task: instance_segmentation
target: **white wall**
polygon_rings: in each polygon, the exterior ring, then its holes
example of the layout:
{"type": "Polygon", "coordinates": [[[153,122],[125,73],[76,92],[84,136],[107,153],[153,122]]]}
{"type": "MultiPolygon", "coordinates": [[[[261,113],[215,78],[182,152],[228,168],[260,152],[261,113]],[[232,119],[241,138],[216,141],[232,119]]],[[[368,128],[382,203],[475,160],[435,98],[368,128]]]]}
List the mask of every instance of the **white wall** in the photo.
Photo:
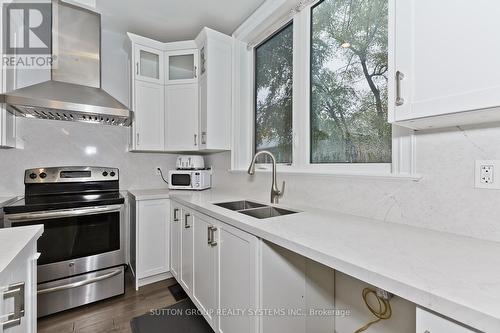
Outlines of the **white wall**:
{"type": "MultiPolygon", "coordinates": [[[[328,176],[278,174],[278,181],[286,180],[286,190],[281,202],[288,205],[296,204],[319,207],[392,222],[407,224],[489,240],[500,241],[500,191],[474,189],[474,160],[479,159],[500,159],[500,123],[487,126],[481,125],[416,133],[417,150],[416,159],[417,172],[424,177],[419,182],[395,180],[359,179],[328,176]]],[[[230,153],[222,153],[210,156],[209,163],[216,167],[214,178],[215,187],[229,189],[251,198],[258,197],[268,201],[271,178],[269,174],[258,173],[254,178],[242,173],[229,173],[230,163],[230,153]]]]}
{"type": "Polygon", "coordinates": [[[156,174],[156,166],[162,167],[162,171],[166,174],[168,170],[175,167],[175,155],[146,153],[127,153],[127,147],[129,128],[70,122],[18,118],[18,129],[21,138],[24,142],[24,149],[10,149],[0,150],[0,196],[18,195],[24,193],[24,170],[30,168],[55,166],[80,165],[119,167],[120,171],[120,189],[143,188],[166,188],[167,186],[156,174]]]}

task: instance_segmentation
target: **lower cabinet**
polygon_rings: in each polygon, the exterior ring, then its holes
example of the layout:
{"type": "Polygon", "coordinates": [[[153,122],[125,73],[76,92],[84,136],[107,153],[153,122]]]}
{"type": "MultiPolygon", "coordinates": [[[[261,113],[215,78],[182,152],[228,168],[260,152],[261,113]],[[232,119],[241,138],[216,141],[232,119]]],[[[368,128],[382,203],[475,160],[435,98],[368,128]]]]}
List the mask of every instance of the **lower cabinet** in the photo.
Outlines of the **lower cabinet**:
{"type": "Polygon", "coordinates": [[[259,298],[258,279],[259,275],[258,254],[258,239],[254,236],[228,225],[224,225],[220,228],[219,235],[219,250],[218,254],[219,266],[219,292],[218,307],[223,312],[218,318],[217,332],[234,332],[243,333],[258,332],[259,325],[258,324],[259,316],[254,315],[250,312],[255,312],[259,307],[259,298]],[[224,313],[225,310],[236,311],[244,310],[246,314],[224,313]]]}
{"type": "Polygon", "coordinates": [[[421,308],[417,307],[416,312],[416,333],[474,333],[474,331],[437,315],[421,308]]]}
{"type": "Polygon", "coordinates": [[[185,207],[174,202],[172,205],[171,222],[172,237],[178,237],[180,242],[172,241],[172,255],[178,255],[180,263],[172,259],[171,270],[177,269],[177,280],[200,310],[215,332],[258,333],[259,324],[259,318],[250,312],[257,310],[259,303],[258,280],[259,265],[258,260],[258,239],[254,236],[191,209],[185,207]],[[174,222],[176,216],[182,216],[181,221],[174,222]],[[244,311],[243,315],[235,314],[234,311],[244,311]],[[180,222],[180,232],[177,231],[177,224],[180,222]]]}
{"type": "Polygon", "coordinates": [[[171,206],[170,227],[170,270],[172,274],[176,279],[180,279],[181,250],[181,224],[182,208],[173,201],[171,206]]]}
{"type": "Polygon", "coordinates": [[[37,260],[39,256],[37,252],[37,241],[34,240],[24,248],[4,270],[0,272],[0,333],[37,333],[37,260]]]}
{"type": "Polygon", "coordinates": [[[190,296],[192,295],[193,283],[193,221],[194,217],[192,212],[183,208],[182,210],[183,214],[183,220],[181,228],[181,269],[179,282],[190,296]]]}
{"type": "Polygon", "coordinates": [[[215,318],[217,306],[217,294],[218,262],[217,257],[218,246],[216,233],[218,232],[218,227],[216,221],[198,214],[194,215],[193,231],[194,237],[193,266],[194,264],[193,280],[193,300],[203,313],[206,319],[213,327],[216,323],[215,318]]]}
{"type": "Polygon", "coordinates": [[[170,211],[170,199],[137,200],[131,197],[131,212],[130,216],[131,220],[131,264],[135,277],[136,289],[144,285],[162,280],[170,277],[170,225],[169,221],[170,211]]]}

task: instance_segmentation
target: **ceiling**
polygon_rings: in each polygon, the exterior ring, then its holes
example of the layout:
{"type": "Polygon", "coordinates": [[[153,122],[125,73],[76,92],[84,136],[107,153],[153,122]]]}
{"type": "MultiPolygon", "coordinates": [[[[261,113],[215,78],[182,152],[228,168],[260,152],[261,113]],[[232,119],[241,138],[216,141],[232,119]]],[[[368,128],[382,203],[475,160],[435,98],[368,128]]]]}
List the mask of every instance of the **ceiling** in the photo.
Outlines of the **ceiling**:
{"type": "Polygon", "coordinates": [[[204,26],[208,27],[229,35],[265,1],[263,0],[97,0],[96,5],[102,16],[102,23],[103,29],[121,32],[131,32],[164,42],[194,39],[204,26]]]}

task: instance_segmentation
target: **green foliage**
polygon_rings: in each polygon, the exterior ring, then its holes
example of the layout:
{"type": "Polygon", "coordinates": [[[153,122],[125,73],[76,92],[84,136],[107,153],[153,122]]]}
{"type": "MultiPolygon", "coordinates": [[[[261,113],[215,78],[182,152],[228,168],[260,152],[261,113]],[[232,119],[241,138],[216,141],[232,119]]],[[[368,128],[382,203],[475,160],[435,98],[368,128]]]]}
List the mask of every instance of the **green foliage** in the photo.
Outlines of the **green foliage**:
{"type": "Polygon", "coordinates": [[[289,25],[256,49],[255,79],[256,83],[256,151],[264,149],[272,151],[280,163],[292,163],[292,98],[293,76],[293,25],[289,25]]]}
{"type": "Polygon", "coordinates": [[[387,29],[388,17],[387,0],[325,0],[313,9],[311,76],[311,122],[312,126],[311,141],[311,162],[316,163],[362,163],[377,162],[382,163],[391,161],[391,127],[387,122],[387,71],[388,67],[387,52],[387,29]]]}

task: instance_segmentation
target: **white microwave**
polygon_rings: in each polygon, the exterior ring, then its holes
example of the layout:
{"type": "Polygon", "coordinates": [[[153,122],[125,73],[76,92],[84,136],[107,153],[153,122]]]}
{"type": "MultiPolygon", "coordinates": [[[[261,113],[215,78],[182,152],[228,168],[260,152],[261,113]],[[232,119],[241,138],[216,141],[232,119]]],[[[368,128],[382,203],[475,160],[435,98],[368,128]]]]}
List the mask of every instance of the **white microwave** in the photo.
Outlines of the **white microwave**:
{"type": "Polygon", "coordinates": [[[202,190],[211,188],[212,176],[212,170],[170,170],[169,173],[169,188],[175,190],[202,190]]]}

